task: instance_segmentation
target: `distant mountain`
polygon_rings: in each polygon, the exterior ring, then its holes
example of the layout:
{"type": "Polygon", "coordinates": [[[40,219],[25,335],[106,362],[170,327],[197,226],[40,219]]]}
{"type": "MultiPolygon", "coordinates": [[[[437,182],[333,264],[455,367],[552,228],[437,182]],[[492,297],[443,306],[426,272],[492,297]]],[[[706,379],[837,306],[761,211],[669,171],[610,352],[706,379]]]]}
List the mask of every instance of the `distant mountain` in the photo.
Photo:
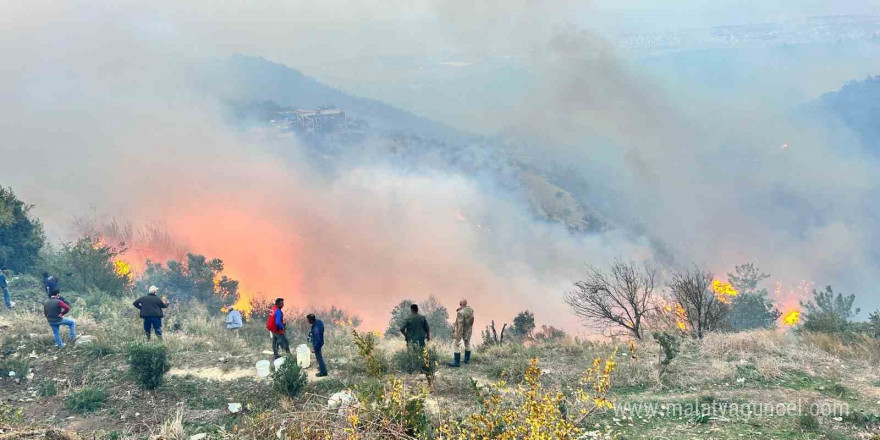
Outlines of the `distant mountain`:
{"type": "Polygon", "coordinates": [[[235,101],[272,101],[282,106],[309,109],[325,106],[334,106],[343,109],[348,116],[367,121],[371,127],[382,130],[397,131],[444,139],[448,139],[457,135],[455,129],[446,125],[414,114],[379,101],[358,97],[337,89],[333,88],[284,65],[272,62],[260,57],[240,55],[233,55],[218,62],[208,74],[210,93],[235,101]]]}
{"type": "Polygon", "coordinates": [[[864,147],[873,154],[880,155],[880,76],[874,76],[862,81],[849,82],[838,91],[824,94],[814,103],[813,108],[830,114],[841,122],[856,135],[864,147]]]}

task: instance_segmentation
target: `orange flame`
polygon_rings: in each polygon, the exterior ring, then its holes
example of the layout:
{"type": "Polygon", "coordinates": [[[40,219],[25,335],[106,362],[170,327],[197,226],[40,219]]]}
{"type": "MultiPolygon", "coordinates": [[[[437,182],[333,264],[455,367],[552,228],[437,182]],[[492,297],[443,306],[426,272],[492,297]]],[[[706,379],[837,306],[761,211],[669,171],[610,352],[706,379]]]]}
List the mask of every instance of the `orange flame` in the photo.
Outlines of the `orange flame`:
{"type": "Polygon", "coordinates": [[[801,310],[793,310],[789,312],[782,315],[781,319],[783,324],[787,326],[794,326],[798,324],[800,320],[801,310]]]}
{"type": "Polygon", "coordinates": [[[721,302],[727,304],[731,302],[731,298],[739,294],[739,291],[734,288],[729,282],[723,282],[719,280],[713,280],[712,285],[712,289],[716,296],[721,302]]]}
{"type": "Polygon", "coordinates": [[[232,306],[234,309],[239,311],[245,318],[249,318],[253,312],[252,295],[245,293],[240,293],[236,301],[232,306]]]}

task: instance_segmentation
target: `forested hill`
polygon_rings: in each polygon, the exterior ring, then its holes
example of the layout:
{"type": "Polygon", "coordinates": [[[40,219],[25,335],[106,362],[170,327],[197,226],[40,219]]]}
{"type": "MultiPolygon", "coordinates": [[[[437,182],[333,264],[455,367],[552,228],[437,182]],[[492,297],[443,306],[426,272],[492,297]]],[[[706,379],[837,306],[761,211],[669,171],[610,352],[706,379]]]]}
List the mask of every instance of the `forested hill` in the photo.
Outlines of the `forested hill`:
{"type": "Polygon", "coordinates": [[[818,110],[825,111],[836,117],[848,128],[853,131],[865,148],[873,154],[880,155],[880,76],[874,76],[861,81],[855,81],[847,83],[838,91],[824,94],[815,103],[818,110]]]}
{"type": "Polygon", "coordinates": [[[209,91],[226,99],[244,101],[273,101],[283,106],[290,106],[306,109],[324,106],[333,106],[341,108],[351,117],[367,121],[373,127],[378,129],[400,131],[437,138],[448,138],[456,135],[455,130],[447,125],[425,118],[376,100],[358,97],[322,83],[292,68],[258,57],[242,55],[233,55],[218,62],[217,68],[208,75],[215,76],[215,81],[207,81],[217,89],[209,91]]]}

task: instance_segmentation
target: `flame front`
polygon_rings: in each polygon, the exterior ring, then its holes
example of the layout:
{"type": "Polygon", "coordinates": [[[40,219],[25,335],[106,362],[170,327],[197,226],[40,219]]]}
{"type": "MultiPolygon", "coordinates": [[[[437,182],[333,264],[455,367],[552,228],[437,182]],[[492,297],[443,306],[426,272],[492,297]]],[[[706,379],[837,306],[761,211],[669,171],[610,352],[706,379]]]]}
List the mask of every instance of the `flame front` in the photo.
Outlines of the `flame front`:
{"type": "Polygon", "coordinates": [[[793,326],[797,325],[800,321],[801,311],[799,310],[793,310],[782,315],[781,319],[783,324],[787,326],[793,326]]]}
{"type": "Polygon", "coordinates": [[[236,301],[232,307],[240,312],[245,318],[249,318],[253,311],[252,295],[244,293],[240,293],[236,301]]]}
{"type": "Polygon", "coordinates": [[[731,298],[739,294],[739,291],[734,288],[729,282],[723,282],[719,280],[713,280],[712,285],[712,289],[716,296],[721,302],[727,304],[731,302],[731,298]]]}

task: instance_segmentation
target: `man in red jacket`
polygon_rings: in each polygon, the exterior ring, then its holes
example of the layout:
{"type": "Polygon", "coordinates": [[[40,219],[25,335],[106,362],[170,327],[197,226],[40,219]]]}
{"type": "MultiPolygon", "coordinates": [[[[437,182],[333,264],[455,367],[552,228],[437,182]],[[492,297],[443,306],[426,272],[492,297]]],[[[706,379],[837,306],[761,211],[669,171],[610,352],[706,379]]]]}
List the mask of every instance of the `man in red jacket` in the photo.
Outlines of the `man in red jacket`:
{"type": "Polygon", "coordinates": [[[43,303],[44,315],[52,329],[55,342],[60,349],[66,347],[60,336],[60,325],[66,325],[69,329],[69,335],[68,342],[72,343],[78,338],[75,331],[75,321],[64,316],[71,310],[66,303],[59,299],[60,291],[56,290],[51,295],[49,299],[43,303]]]}
{"type": "Polygon", "coordinates": [[[283,316],[284,298],[277,298],[269,314],[266,325],[267,329],[272,333],[272,343],[274,356],[275,360],[279,358],[279,347],[290,355],[289,343],[285,335],[286,323],[283,316]]]}

